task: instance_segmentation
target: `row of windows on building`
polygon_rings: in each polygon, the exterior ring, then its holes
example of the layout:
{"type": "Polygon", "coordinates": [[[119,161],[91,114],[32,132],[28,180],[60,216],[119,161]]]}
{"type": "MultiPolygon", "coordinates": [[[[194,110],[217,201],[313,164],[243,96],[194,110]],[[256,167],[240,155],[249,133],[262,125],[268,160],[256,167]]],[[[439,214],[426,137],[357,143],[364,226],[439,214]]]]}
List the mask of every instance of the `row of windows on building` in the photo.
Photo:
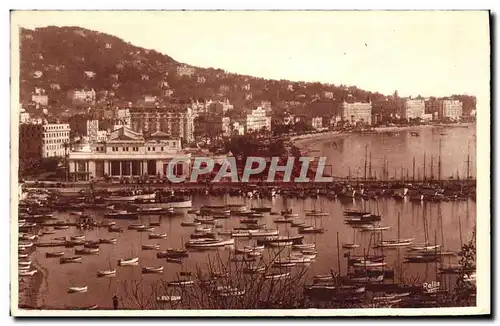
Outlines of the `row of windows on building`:
{"type": "Polygon", "coordinates": [[[42,144],[57,144],[64,143],[67,141],[64,139],[43,139],[42,142],[42,144]]]}
{"type": "Polygon", "coordinates": [[[64,137],[69,137],[69,132],[47,132],[43,134],[43,138],[47,138],[64,137]]]}
{"type": "MultiPolygon", "coordinates": [[[[125,151],[126,152],[130,151],[137,152],[139,151],[139,147],[117,147],[112,147],[112,151],[115,152],[120,151],[120,148],[121,148],[121,151],[125,151]]],[[[165,148],[163,147],[147,147],[147,151],[156,151],[156,149],[159,149],[159,151],[164,151],[165,148]]],[[[104,147],[97,147],[97,151],[104,151],[104,147]]]]}
{"type": "Polygon", "coordinates": [[[57,145],[48,145],[44,148],[46,148],[46,151],[51,150],[63,149],[64,147],[64,145],[60,145],[56,144],[57,145]]]}
{"type": "Polygon", "coordinates": [[[48,131],[59,130],[69,129],[69,125],[56,125],[50,126],[50,125],[48,126],[44,126],[44,130],[48,131]]]}

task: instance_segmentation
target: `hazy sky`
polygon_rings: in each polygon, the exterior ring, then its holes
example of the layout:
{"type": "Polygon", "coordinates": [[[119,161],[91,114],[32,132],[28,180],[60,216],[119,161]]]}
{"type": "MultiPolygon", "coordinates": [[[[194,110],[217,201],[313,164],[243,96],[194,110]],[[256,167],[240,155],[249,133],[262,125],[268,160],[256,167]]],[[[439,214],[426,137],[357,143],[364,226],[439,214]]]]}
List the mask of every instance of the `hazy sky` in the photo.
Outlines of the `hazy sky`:
{"type": "Polygon", "coordinates": [[[220,68],[233,72],[267,78],[325,82],[335,84],[355,85],[364,89],[391,95],[397,88],[400,95],[444,96],[459,93],[477,95],[479,101],[489,98],[489,29],[487,12],[389,12],[166,12],[22,12],[17,17],[13,15],[13,23],[29,28],[51,25],[62,26],[78,26],[115,35],[138,46],[155,50],[169,55],[178,61],[198,66],[220,68]]]}

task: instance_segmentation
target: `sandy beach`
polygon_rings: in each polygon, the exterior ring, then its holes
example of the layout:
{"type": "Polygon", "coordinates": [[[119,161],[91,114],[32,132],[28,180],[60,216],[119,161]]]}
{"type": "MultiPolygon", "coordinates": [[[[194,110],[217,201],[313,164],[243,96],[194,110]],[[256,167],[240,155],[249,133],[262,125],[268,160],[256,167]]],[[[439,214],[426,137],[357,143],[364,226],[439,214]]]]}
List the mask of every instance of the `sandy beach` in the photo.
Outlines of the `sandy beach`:
{"type": "MultiPolygon", "coordinates": [[[[41,309],[40,295],[42,288],[46,282],[47,275],[47,271],[38,264],[36,260],[32,260],[32,267],[38,271],[31,277],[19,278],[19,286],[18,290],[19,294],[19,300],[18,304],[19,308],[30,309],[41,309]]],[[[31,254],[27,259],[32,259],[31,254]]]]}

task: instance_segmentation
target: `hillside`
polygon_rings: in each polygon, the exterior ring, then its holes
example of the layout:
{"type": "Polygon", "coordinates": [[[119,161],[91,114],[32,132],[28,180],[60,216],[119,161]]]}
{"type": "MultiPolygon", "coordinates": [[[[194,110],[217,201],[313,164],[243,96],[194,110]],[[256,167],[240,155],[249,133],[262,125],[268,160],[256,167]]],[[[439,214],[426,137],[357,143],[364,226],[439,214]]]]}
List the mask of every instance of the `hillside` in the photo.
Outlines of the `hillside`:
{"type": "Polygon", "coordinates": [[[329,85],[322,84],[271,80],[227,73],[220,69],[194,67],[194,74],[190,76],[178,76],[177,68],[184,65],[170,57],[153,50],[142,49],[113,36],[77,27],[56,27],[52,26],[33,30],[21,29],[20,42],[20,102],[29,103],[35,87],[44,89],[49,96],[49,106],[54,114],[60,107],[69,105],[67,98],[68,91],[76,89],[94,89],[98,94],[97,98],[102,105],[109,103],[135,102],[145,95],[155,96],[160,100],[185,102],[196,100],[227,98],[238,108],[250,105],[252,101],[270,100],[276,109],[290,108],[290,102],[296,113],[328,114],[339,109],[342,100],[363,101],[371,100],[374,104],[374,110],[394,111],[397,105],[390,97],[352,87],[329,85]],[[378,107],[376,103],[385,104],[378,107]],[[314,106],[309,104],[315,100],[314,106]]]}

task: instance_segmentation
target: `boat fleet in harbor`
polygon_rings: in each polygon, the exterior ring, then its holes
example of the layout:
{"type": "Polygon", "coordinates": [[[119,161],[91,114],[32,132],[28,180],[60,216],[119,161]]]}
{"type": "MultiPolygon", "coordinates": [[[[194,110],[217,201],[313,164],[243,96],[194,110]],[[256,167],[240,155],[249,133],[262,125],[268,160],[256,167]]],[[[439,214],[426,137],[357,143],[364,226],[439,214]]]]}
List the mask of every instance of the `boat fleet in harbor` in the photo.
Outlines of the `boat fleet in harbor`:
{"type": "MultiPolygon", "coordinates": [[[[163,248],[163,242],[141,244],[141,251],[156,251],[158,265],[146,266],[141,264],[140,255],[134,254],[119,259],[116,263],[96,271],[96,277],[114,277],[120,269],[139,265],[143,274],[163,274],[170,264],[183,264],[192,251],[229,247],[231,263],[242,263],[242,272],[246,274],[261,275],[264,279],[278,281],[294,276],[293,268],[307,267],[314,262],[319,254],[315,243],[306,241],[308,236],[315,237],[328,232],[321,224],[322,218],[332,218],[328,212],[314,209],[306,210],[303,216],[289,209],[277,212],[270,207],[248,207],[243,204],[206,205],[196,209],[185,191],[167,195],[156,192],[138,191],[126,192],[105,196],[94,194],[91,202],[86,196],[68,197],[48,191],[38,191],[19,205],[19,242],[18,247],[19,277],[32,277],[39,271],[31,266],[30,253],[42,247],[57,248],[44,254],[47,259],[58,259],[63,269],[65,264],[84,264],[86,255],[101,255],[100,246],[118,244],[120,232],[145,232],[149,240],[168,240],[168,234],[155,230],[159,222],[143,223],[141,217],[147,215],[172,216],[182,211],[185,218],[178,226],[192,231],[182,248],[163,248]],[[58,232],[73,228],[92,228],[106,228],[109,234],[118,234],[90,241],[83,235],[64,237],[58,236],[58,232]],[[61,221],[54,217],[54,211],[66,211],[75,218],[77,222],[61,221]],[[230,229],[224,229],[226,219],[238,219],[240,226],[230,229]],[[83,209],[101,211],[103,218],[98,219],[86,214],[83,209]],[[117,220],[130,220],[127,227],[117,227],[117,220]]],[[[344,223],[351,227],[354,233],[353,243],[340,243],[337,237],[337,249],[344,251],[348,267],[347,275],[340,275],[340,262],[338,272],[313,276],[312,283],[304,286],[305,295],[315,300],[326,298],[357,304],[365,303],[367,291],[374,293],[370,301],[382,306],[393,306],[429,304],[441,289],[424,289],[420,287],[385,281],[394,279],[395,271],[388,266],[384,250],[404,250],[404,258],[407,263],[430,263],[441,262],[444,257],[455,256],[456,252],[447,251],[439,244],[428,240],[428,233],[424,243],[414,243],[414,238],[400,238],[384,240],[383,233],[394,226],[381,224],[383,219],[381,215],[362,210],[346,210],[343,215],[344,223]],[[370,235],[369,248],[361,248],[361,244],[356,242],[356,236],[370,235]]],[[[214,288],[221,297],[240,297],[246,292],[238,287],[223,286],[219,284],[214,288]]],[[[192,279],[186,271],[185,276],[167,282],[169,287],[190,287],[200,280],[192,279]]],[[[92,283],[68,286],[68,293],[85,293],[91,288],[92,283]]],[[[157,301],[163,303],[182,302],[181,296],[159,295],[157,301]]],[[[458,266],[441,264],[440,273],[457,273],[458,266]]],[[[467,282],[475,283],[475,273],[471,270],[471,276],[467,276],[467,282]]],[[[252,191],[258,198],[261,193],[257,188],[252,191]]],[[[278,195],[276,191],[267,193],[271,196],[278,195]]],[[[322,192],[318,190],[315,196],[322,196],[322,192]]],[[[289,196],[284,190],[280,195],[289,196]]]]}

